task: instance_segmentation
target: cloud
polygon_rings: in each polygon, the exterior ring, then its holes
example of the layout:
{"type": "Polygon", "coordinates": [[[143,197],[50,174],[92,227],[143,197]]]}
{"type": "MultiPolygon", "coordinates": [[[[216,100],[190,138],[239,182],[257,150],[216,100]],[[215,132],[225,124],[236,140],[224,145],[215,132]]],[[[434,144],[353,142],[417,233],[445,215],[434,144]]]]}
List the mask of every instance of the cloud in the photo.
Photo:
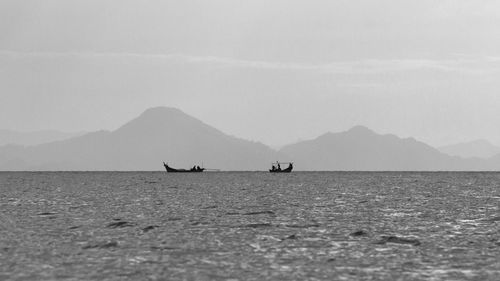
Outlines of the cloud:
{"type": "Polygon", "coordinates": [[[352,75],[361,74],[398,73],[407,71],[426,70],[432,70],[444,72],[455,72],[465,74],[486,74],[500,71],[500,57],[492,56],[471,56],[460,54],[454,54],[450,59],[371,59],[344,61],[337,61],[317,64],[309,63],[251,60],[212,56],[198,56],[182,54],[155,54],[133,53],[79,52],[20,52],[5,50],[0,50],[0,58],[21,59],[107,59],[154,61],[166,61],[172,63],[179,63],[197,65],[209,65],[214,67],[293,71],[313,71],[334,74],[345,74],[352,75]]]}

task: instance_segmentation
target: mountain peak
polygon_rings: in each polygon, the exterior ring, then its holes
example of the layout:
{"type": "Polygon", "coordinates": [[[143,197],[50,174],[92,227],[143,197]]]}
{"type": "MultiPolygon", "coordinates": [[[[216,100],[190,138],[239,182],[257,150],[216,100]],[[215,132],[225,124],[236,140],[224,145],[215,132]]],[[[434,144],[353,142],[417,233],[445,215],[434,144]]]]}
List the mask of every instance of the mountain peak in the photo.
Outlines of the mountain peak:
{"type": "Polygon", "coordinates": [[[375,132],[368,128],[368,127],[360,125],[358,125],[353,127],[347,131],[348,133],[363,134],[375,134],[375,132]]]}
{"type": "Polygon", "coordinates": [[[186,115],[185,113],[178,109],[173,107],[165,107],[161,106],[159,107],[154,107],[146,109],[140,116],[158,116],[163,115],[178,114],[182,114],[186,115]]]}
{"type": "Polygon", "coordinates": [[[145,130],[147,131],[163,129],[169,128],[168,127],[173,124],[176,124],[180,126],[190,126],[187,124],[200,123],[202,122],[188,115],[180,110],[176,108],[170,107],[154,107],[146,110],[138,117],[130,121],[118,129],[117,131],[131,130],[136,132],[145,130]]]}

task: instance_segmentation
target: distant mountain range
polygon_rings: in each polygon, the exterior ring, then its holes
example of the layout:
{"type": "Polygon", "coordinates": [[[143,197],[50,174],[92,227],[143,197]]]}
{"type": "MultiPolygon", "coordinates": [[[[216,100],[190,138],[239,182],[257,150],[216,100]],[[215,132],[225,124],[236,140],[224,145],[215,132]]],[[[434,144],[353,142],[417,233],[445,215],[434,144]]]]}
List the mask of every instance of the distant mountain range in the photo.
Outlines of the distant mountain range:
{"type": "Polygon", "coordinates": [[[324,134],[316,139],[286,146],[279,151],[287,155],[297,163],[296,167],[302,167],[306,170],[359,170],[382,171],[402,171],[467,170],[492,170],[495,166],[494,162],[480,159],[464,159],[447,155],[428,145],[412,138],[402,139],[394,135],[380,135],[365,127],[357,126],[345,132],[324,134]]]}
{"type": "Polygon", "coordinates": [[[9,144],[22,145],[35,145],[57,141],[71,138],[85,134],[84,132],[79,132],[73,133],[63,132],[52,130],[44,130],[32,132],[21,132],[12,130],[0,129],[0,146],[9,144]]]}
{"type": "Polygon", "coordinates": [[[269,166],[272,161],[284,158],[277,152],[262,144],[248,141],[229,136],[178,110],[179,109],[161,107],[147,110],[137,118],[127,123],[113,132],[103,131],[91,133],[68,140],[28,147],[12,146],[7,146],[0,148],[0,170],[157,170],[162,168],[162,161],[167,161],[171,166],[185,168],[203,164],[209,168],[216,168],[226,170],[256,170],[269,166]]]}
{"type": "Polygon", "coordinates": [[[162,161],[167,161],[172,167],[187,168],[204,163],[205,167],[226,170],[266,170],[275,160],[288,161],[294,160],[297,170],[436,170],[498,170],[500,166],[500,155],[485,160],[477,158],[467,159],[445,154],[430,146],[411,138],[403,139],[393,135],[380,135],[365,127],[357,126],[345,132],[324,134],[316,139],[285,146],[279,152],[260,143],[248,141],[230,136],[174,108],[159,107],[146,110],[143,114],[114,131],[99,131],[65,140],[30,146],[9,145],[0,147],[0,170],[162,170],[162,161]]]}
{"type": "Polygon", "coordinates": [[[476,141],[467,142],[451,145],[441,147],[437,148],[442,152],[452,156],[459,156],[465,158],[470,158],[474,157],[483,158],[489,158],[494,156],[500,154],[500,147],[496,146],[485,140],[474,140],[476,141]]]}

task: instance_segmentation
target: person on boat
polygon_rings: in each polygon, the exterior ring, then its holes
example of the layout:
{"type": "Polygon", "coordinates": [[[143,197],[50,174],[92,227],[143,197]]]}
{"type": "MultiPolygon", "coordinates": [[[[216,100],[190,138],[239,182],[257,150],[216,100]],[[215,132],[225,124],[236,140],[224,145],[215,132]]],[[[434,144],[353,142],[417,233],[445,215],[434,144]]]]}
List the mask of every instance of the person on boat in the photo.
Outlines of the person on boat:
{"type": "Polygon", "coordinates": [[[201,169],[199,165],[197,167],[196,165],[196,170],[199,171],[201,171],[201,169]]]}
{"type": "Polygon", "coordinates": [[[293,169],[293,164],[291,163],[289,163],[288,169],[293,169]]]}
{"type": "Polygon", "coordinates": [[[279,162],[277,165],[277,170],[280,171],[281,171],[281,168],[279,162]]]}
{"type": "Polygon", "coordinates": [[[275,171],[276,169],[276,168],[274,164],[272,165],[272,169],[270,170],[275,171]]]}

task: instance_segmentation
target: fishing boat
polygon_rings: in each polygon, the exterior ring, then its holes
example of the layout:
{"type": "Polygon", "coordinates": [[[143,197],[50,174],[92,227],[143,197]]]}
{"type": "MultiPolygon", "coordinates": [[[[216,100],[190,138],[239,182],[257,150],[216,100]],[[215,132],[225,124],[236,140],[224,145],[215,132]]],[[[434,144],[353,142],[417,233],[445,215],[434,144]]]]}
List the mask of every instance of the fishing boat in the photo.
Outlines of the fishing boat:
{"type": "Polygon", "coordinates": [[[174,173],[199,173],[204,171],[206,169],[204,168],[200,168],[200,166],[194,166],[193,168],[189,169],[176,169],[169,166],[164,161],[163,164],[167,172],[174,173]]]}
{"type": "Polygon", "coordinates": [[[291,162],[280,162],[276,161],[278,162],[272,163],[272,167],[269,171],[269,172],[274,173],[290,173],[293,169],[293,163],[291,162]],[[281,164],[288,164],[288,167],[284,169],[281,169],[281,164]]]}

